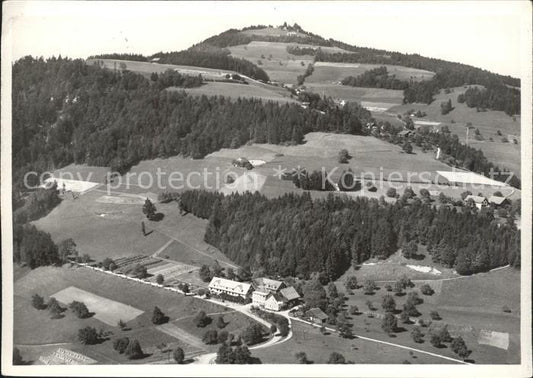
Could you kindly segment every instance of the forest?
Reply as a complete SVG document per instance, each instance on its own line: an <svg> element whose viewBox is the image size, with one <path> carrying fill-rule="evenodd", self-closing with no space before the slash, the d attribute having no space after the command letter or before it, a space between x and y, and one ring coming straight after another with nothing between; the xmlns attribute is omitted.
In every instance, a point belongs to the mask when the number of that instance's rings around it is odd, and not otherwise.
<svg viewBox="0 0 533 378"><path fill-rule="evenodd" d="M510 264L514 266L520 266L520 233L511 219L506 225L498 225L490 208L479 211L445 206L436 207L419 199L410 189L401 197L410 197L412 201L398 201L392 205L381 200L358 197L354 199L331 195L325 199L313 200L308 192L301 194L287 194L275 199L268 199L259 193L235 194L229 196L203 191L188 191L181 194L180 205L183 210L209 221L204 240L218 248L236 263L254 271L259 270L268 275L295 276L308 279L313 272L324 273L331 281L340 277L351 264L360 264L372 257L385 259L408 243L413 241L426 246L434 261L456 269L459 274L467 275Z"/></svg>
<svg viewBox="0 0 533 378"><path fill-rule="evenodd" d="M185 92L160 90L170 84L158 84L160 80L167 81L167 73L153 81L126 70L117 72L86 64L81 60L55 58L47 60L25 57L13 65L13 164L14 184L19 186L24 173L31 171L42 172L74 163L84 163L97 166L109 166L114 170L122 173L141 160L181 155L199 158L222 148L236 148L252 140L261 143L302 143L305 134L312 131L339 132L357 134L362 133L362 125L371 120L371 114L356 103L340 108L327 101L323 103L330 108L323 112L305 110L298 104L282 104L251 99L232 101L223 97L189 96ZM15 187L14 194L22 189Z"/></svg>
<svg viewBox="0 0 533 378"><path fill-rule="evenodd" d="M178 52L158 53L154 54L151 58L160 58L159 63L164 64L195 66L235 71L239 73L257 80L268 82L269 78L265 71L253 63L244 59L234 57L230 55L230 51L226 49L206 46L195 46L187 50Z"/></svg>
<svg viewBox="0 0 533 378"><path fill-rule="evenodd" d="M520 90L501 85L485 88L471 87L466 90L464 94L460 94L456 100L460 103L464 103L469 107L480 109L491 109L504 111L508 115L518 114L520 111Z"/></svg>
<svg viewBox="0 0 533 378"><path fill-rule="evenodd" d="M367 71L357 76L348 76L341 81L342 85L361 87L382 88L403 90L409 87L409 82L400 80L395 77L395 75L389 75L386 66L382 66Z"/></svg>

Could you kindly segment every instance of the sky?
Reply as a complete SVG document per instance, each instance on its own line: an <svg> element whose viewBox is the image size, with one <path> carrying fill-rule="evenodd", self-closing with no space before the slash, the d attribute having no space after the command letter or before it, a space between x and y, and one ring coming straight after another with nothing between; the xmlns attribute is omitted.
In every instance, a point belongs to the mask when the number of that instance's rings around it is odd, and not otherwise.
<svg viewBox="0 0 533 378"><path fill-rule="evenodd" d="M75 58L85 58L94 54L117 52L149 55L161 51L179 51L230 28L240 28L255 24L276 25L296 22L306 30L327 38L332 38L355 45L423 55L468 64L506 75L520 76L522 48L526 31L525 26L531 16L531 8L527 2L384 2L238 2L92 2L82 1L60 2L37 2L13 1L4 4L3 38L11 38L12 60L28 55L48 57L60 55Z"/></svg>

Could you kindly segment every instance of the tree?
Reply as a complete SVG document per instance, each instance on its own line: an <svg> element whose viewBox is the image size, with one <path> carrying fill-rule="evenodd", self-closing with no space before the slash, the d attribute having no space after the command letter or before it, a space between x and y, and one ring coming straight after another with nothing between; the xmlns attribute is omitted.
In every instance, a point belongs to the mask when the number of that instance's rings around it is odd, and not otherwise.
<svg viewBox="0 0 533 378"><path fill-rule="evenodd" d="M248 326L241 334L243 340L245 344L250 345L256 344L262 341L263 337L263 333L261 325L257 323L253 323Z"/></svg>
<svg viewBox="0 0 533 378"><path fill-rule="evenodd" d="M315 279L306 283L303 289L303 294L304 300L308 306L312 308L317 307L323 310L325 310L327 302L326 297L327 299L326 292L323 287L317 279Z"/></svg>
<svg viewBox="0 0 533 378"><path fill-rule="evenodd" d="M133 342L129 343L125 351L125 354L129 360L142 358L144 355L144 353L140 345L139 341L135 339Z"/></svg>
<svg viewBox="0 0 533 378"><path fill-rule="evenodd" d="M74 259L78 256L78 252L76 248L76 244L73 239L69 238L60 242L58 248L59 258L63 264L71 260L70 259L70 258L74 258Z"/></svg>
<svg viewBox="0 0 533 378"><path fill-rule="evenodd" d="M99 334L95 328L93 327L86 327L78 330L78 338L81 343L85 345L92 345L98 343L100 340Z"/></svg>
<svg viewBox="0 0 533 378"><path fill-rule="evenodd" d="M356 305L351 305L349 308L349 313L352 315L357 315L359 312L358 306Z"/></svg>
<svg viewBox="0 0 533 378"><path fill-rule="evenodd" d="M127 325L121 318L118 322L117 326L118 324L118 326L121 330L125 330L127 326Z"/></svg>
<svg viewBox="0 0 533 378"><path fill-rule="evenodd" d="M124 337L116 339L113 342L113 348L121 354L123 354L126 350L130 342L129 338L127 337Z"/></svg>
<svg viewBox="0 0 533 378"><path fill-rule="evenodd" d="M233 268L229 267L227 268L226 269L226 277L230 280L235 280L236 276L235 272L234 272Z"/></svg>
<svg viewBox="0 0 533 378"><path fill-rule="evenodd" d="M90 316L90 312L86 306L83 302L73 301L69 306L70 309L75 313L77 317L81 319L86 318Z"/></svg>
<svg viewBox="0 0 533 378"><path fill-rule="evenodd" d="M223 343L227 341L229 336L228 332L224 330L218 332L218 337L217 342L219 343Z"/></svg>
<svg viewBox="0 0 533 378"><path fill-rule="evenodd" d="M449 101L441 102L440 106L441 110L441 114L444 115L448 114L453 108L451 101L451 99L447 100Z"/></svg>
<svg viewBox="0 0 533 378"><path fill-rule="evenodd" d="M372 280L366 280L363 286L363 290L365 295L372 295L377 288L377 287L374 281Z"/></svg>
<svg viewBox="0 0 533 378"><path fill-rule="evenodd" d="M393 288L394 293L398 296L400 296L404 293L403 292L404 287L400 281L396 281Z"/></svg>
<svg viewBox="0 0 533 378"><path fill-rule="evenodd" d="M461 337L456 337L458 338L454 338L450 345L452 351L459 356L463 360L467 358L471 353L471 352L467 347L464 341Z"/></svg>
<svg viewBox="0 0 533 378"><path fill-rule="evenodd" d="M157 284L162 285L164 282L164 276L161 274L157 274L156 279L155 279Z"/></svg>
<svg viewBox="0 0 533 378"><path fill-rule="evenodd" d="M199 311L193 320L194 324L198 327L200 327L202 328L206 326L211 322L211 318L210 317L206 315L205 311L201 311L203 310Z"/></svg>
<svg viewBox="0 0 533 378"><path fill-rule="evenodd" d="M309 362L309 361L305 352L299 352L295 353L295 358L298 364L308 364Z"/></svg>
<svg viewBox="0 0 533 378"><path fill-rule="evenodd" d="M390 312L386 313L382 321L382 329L389 335L395 332L397 328L397 320L395 316L391 313Z"/></svg>
<svg viewBox="0 0 533 378"><path fill-rule="evenodd" d="M143 206L143 212L149 220L153 220L155 216L157 210L155 206L150 200L151 199L147 198Z"/></svg>
<svg viewBox="0 0 533 378"><path fill-rule="evenodd" d="M213 276L211 273L209 266L204 264L205 265L202 265L199 271L199 275L203 282L210 282L213 277Z"/></svg>
<svg viewBox="0 0 533 378"><path fill-rule="evenodd" d="M341 354L337 352L332 352L327 362L327 364L345 364L346 362L345 357Z"/></svg>
<svg viewBox="0 0 533 378"><path fill-rule="evenodd" d="M439 336L441 340L441 342L451 342L453 339L450 334L448 330L448 326L446 325L445 325L441 327L436 331Z"/></svg>
<svg viewBox="0 0 533 378"><path fill-rule="evenodd" d="M337 298L339 294L338 293L337 287L336 287L335 283L331 282L328 285L328 294L330 298Z"/></svg>
<svg viewBox="0 0 533 378"><path fill-rule="evenodd" d="M143 279L147 277L149 275L145 266L140 264L136 264L133 269L132 272L132 276L136 278Z"/></svg>
<svg viewBox="0 0 533 378"><path fill-rule="evenodd" d="M414 342L418 343L422 343L423 341L423 336L424 336L419 327L414 327L411 333L411 335L413 339Z"/></svg>
<svg viewBox="0 0 533 378"><path fill-rule="evenodd" d="M160 309L156 306L155 305L153 312L152 319L152 323L157 325L165 323L168 319Z"/></svg>
<svg viewBox="0 0 533 378"><path fill-rule="evenodd" d="M440 320L442 319L439 314L438 312L433 310L433 311L429 312L431 313L429 314L432 320Z"/></svg>
<svg viewBox="0 0 533 378"><path fill-rule="evenodd" d="M412 145L407 141L402 145L402 149L405 153L410 154L412 153L413 149Z"/></svg>
<svg viewBox="0 0 533 378"><path fill-rule="evenodd" d="M430 343L435 347L440 347L442 343L441 340L440 336L437 334L431 334L430 337Z"/></svg>
<svg viewBox="0 0 533 378"><path fill-rule="evenodd" d="M392 187L388 189L386 193L387 197L394 198L396 198L397 194L396 189Z"/></svg>
<svg viewBox="0 0 533 378"><path fill-rule="evenodd" d="M419 316L420 314L416 307L412 301L406 301L406 302L403 306L403 312L410 316Z"/></svg>
<svg viewBox="0 0 533 378"><path fill-rule="evenodd" d="M217 318L216 326L220 329L226 327L226 323L222 315L219 315Z"/></svg>
<svg viewBox="0 0 533 378"><path fill-rule="evenodd" d="M352 158L351 157L349 153L346 149L343 149L339 151L338 158L338 162L342 164L348 163L348 160Z"/></svg>
<svg viewBox="0 0 533 378"><path fill-rule="evenodd" d="M415 240L411 240L402 247L402 252L404 257L408 259L412 258L417 256L418 250L418 245Z"/></svg>
<svg viewBox="0 0 533 378"><path fill-rule="evenodd" d="M356 276L352 276L354 275L347 277L345 281L345 288L348 290L352 290L357 289L358 285Z"/></svg>
<svg viewBox="0 0 533 378"><path fill-rule="evenodd" d="M32 306L37 309L40 310L42 310L46 308L46 304L44 302L44 298L37 294L34 294L32 297Z"/></svg>
<svg viewBox="0 0 533 378"><path fill-rule="evenodd" d="M409 315L406 311L402 311L400 315L400 321L405 324L407 324L411 323L411 321Z"/></svg>
<svg viewBox="0 0 533 378"><path fill-rule="evenodd" d="M382 304L382 308L387 312L394 312L396 309L396 304L394 298L390 295L386 295L383 297Z"/></svg>
<svg viewBox="0 0 533 378"><path fill-rule="evenodd" d="M57 300L53 297L51 297L48 302L47 306L46 306L49 311L51 314L53 319L57 319L61 317L64 310L59 304Z"/></svg>
<svg viewBox="0 0 533 378"><path fill-rule="evenodd" d="M104 269L105 270L110 270L111 264L114 264L114 262L111 258L107 257L102 261L102 266Z"/></svg>
<svg viewBox="0 0 533 378"><path fill-rule="evenodd" d="M181 347L178 347L174 350L173 355L174 361L178 364L183 364L185 360L185 356L184 351Z"/></svg>
<svg viewBox="0 0 533 378"><path fill-rule="evenodd" d="M420 288L420 290L423 295L427 295L429 296L434 294L434 291L429 284L425 283Z"/></svg>
<svg viewBox="0 0 533 378"><path fill-rule="evenodd" d="M205 344L217 344L218 340L218 334L216 330L207 330L204 334L202 340Z"/></svg>
<svg viewBox="0 0 533 378"><path fill-rule="evenodd" d="M345 316L344 316L342 312L336 319L336 323L337 329L338 332L340 337L347 338L352 338L353 335L352 330L352 326L347 320Z"/></svg>

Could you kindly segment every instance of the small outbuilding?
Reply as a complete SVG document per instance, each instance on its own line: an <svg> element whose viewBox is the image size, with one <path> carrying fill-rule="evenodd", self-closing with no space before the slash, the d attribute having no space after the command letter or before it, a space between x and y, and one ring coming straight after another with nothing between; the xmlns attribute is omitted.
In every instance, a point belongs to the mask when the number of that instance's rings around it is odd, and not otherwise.
<svg viewBox="0 0 533 378"><path fill-rule="evenodd" d="M305 315L312 323L323 325L328 318L328 317L321 309L317 308L312 308L306 312Z"/></svg>

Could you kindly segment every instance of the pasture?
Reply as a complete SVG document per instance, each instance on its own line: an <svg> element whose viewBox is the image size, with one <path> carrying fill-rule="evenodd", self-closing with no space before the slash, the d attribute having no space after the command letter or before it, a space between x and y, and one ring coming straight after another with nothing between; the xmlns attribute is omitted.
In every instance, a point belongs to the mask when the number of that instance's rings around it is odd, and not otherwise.
<svg viewBox="0 0 533 378"><path fill-rule="evenodd" d="M313 57L309 55L296 56L288 53L286 48L296 44L291 44L272 42L253 41L246 45L232 46L228 47L232 56L245 59L257 65L267 73L271 81L292 84L296 84L297 76L304 73L308 65L313 62Z"/></svg>
<svg viewBox="0 0 533 378"><path fill-rule="evenodd" d="M321 334L318 328L293 320L292 322L293 338L275 347L255 349L252 353L256 357L260 358L263 364L275 363L288 364L298 363L294 355L299 352L305 352L309 360L316 364L326 364L332 351L342 354L346 360L352 361L357 364L400 364L406 360L414 364L449 364L454 362L451 361L415 352L411 355L408 350L355 338L350 340L339 337L336 333ZM374 337L374 333L367 332L363 329L359 334L363 336ZM396 339L389 339L384 341L396 343ZM354 322L361 323L361 318L357 317Z"/></svg>
<svg viewBox="0 0 533 378"><path fill-rule="evenodd" d="M381 103L385 103L390 105L389 107L395 106L401 104L403 99L403 91L399 90L376 88L369 88L345 86L341 84L315 83L310 83L306 82L305 86L308 91L319 94L322 96L331 97L335 99L342 100L349 102Z"/></svg>
<svg viewBox="0 0 533 378"><path fill-rule="evenodd" d="M421 315L411 320L423 319L426 323L430 321L429 311L438 311L443 320L432 320L433 324L439 326L447 324L452 337L461 336L472 351L470 357L476 364L491 363L503 364L519 362L520 356L520 346L519 337L520 333L519 296L520 272L511 267L469 277L453 277L441 280L440 277L414 282L416 286L406 292L417 292L424 302L416 306ZM401 309L407 296L397 296L385 289L385 283L378 282L379 289L372 295L365 295L361 289L355 289L353 295L348 295L347 306L356 305L362 313L353 317L354 333L374 335L372 337L454 357L449 347L443 348L434 348L426 335L424 343L418 344L414 343L410 335L413 325L399 323L405 330L401 331L392 339L380 329L383 312L381 305L383 296L387 294L393 295L397 308ZM436 292L431 296L420 295L420 287L426 281ZM355 271L355 275L362 284L367 276L363 272ZM340 279L337 283L338 289L344 292L344 280ZM512 313L503 313L502 306L508 306ZM381 279L398 278L398 275L388 276L383 275ZM412 279L418 279L417 275L408 273L407 276ZM423 333L428 334L428 328L422 328ZM370 301L374 309L370 310L368 305ZM369 313L374 314L370 319Z"/></svg>
<svg viewBox="0 0 533 378"><path fill-rule="evenodd" d="M349 76L358 76L369 70L383 66L386 66L389 75L395 75L398 80L411 80L418 81L429 80L435 75L433 72L401 66L391 65L370 64L360 63L345 63L323 62L315 62L313 74L306 79L306 83L322 83L335 84L342 81L345 78Z"/></svg>
<svg viewBox="0 0 533 378"><path fill-rule="evenodd" d="M161 331L151 321L153 306L158 306L171 322L181 319L192 319L197 312L202 310L209 314L225 313L229 310L220 305L181 295L169 291L80 267L42 267L31 271L14 283L14 344L20 348L25 359L37 360L40 355L48 355L59 347L48 344L61 343L64 348L78 352L101 363L127 363L127 358L112 349L112 339L119 337L127 337L139 340L144 352L148 354L146 358L128 363L148 363L166 359L167 355L158 349L157 344L166 343L171 350L180 345L188 356L198 353L198 348L177 337ZM73 286L93 296L124 304L143 312L135 318L127 322L129 330L121 331L116 324L110 325L94 316L86 319L79 319L69 310L65 311L63 319L51 319L48 311L34 309L31 305L31 296L36 293L44 297L46 302L49 297ZM97 345L85 346L76 341L78 329L88 326L112 332L111 339ZM224 314L229 330L236 332L248 325L251 319L239 313ZM196 338L201 339L204 329L192 327L187 331ZM126 320L127 316L125 312L122 319Z"/></svg>
<svg viewBox="0 0 533 378"><path fill-rule="evenodd" d="M435 96L435 100L430 104L411 104L399 105L389 109L391 119L395 118L396 114L402 114L411 109L420 110L427 113L426 117L420 120L427 121L440 122L442 126L446 125L453 134L457 134L460 141L464 143L466 139L466 125L469 121L474 129L470 130L469 143L474 148L482 150L489 160L501 167L505 167L511 170L520 178L520 120L521 116L515 116L515 120L501 111L488 110L479 112L474 108L470 108L457 102L458 95L465 92L467 87L452 88L450 93L446 94L443 90ZM442 115L440 109L440 103L451 99L454 108L449 114ZM483 139L479 141L474 139L474 132L477 127ZM518 137L518 144L514 144L509 134ZM502 142L503 136L509 139L508 143ZM502 132L502 136L497 135L498 130Z"/></svg>
<svg viewBox="0 0 533 378"><path fill-rule="evenodd" d="M127 70L141 74L146 77L148 77L153 73L162 73L169 69L177 71L182 74L194 76L202 75L205 79L219 79L224 78L226 74L236 73L228 70L223 70L200 67L165 64L135 61L108 59L87 59L87 64L97 64L110 70L121 70L121 64L124 64Z"/></svg>
<svg viewBox="0 0 533 378"><path fill-rule="evenodd" d="M253 83L247 85L243 84L228 83L222 82L209 82L199 87L191 88L169 88L169 90L184 90L189 94L197 96L205 95L208 96L219 96L228 97L232 99L245 98L252 98L267 101L272 101L285 103L292 102L296 104L297 100L291 98L289 92L283 95L277 91L272 90L264 86L260 86Z"/></svg>

